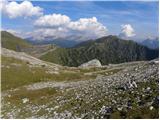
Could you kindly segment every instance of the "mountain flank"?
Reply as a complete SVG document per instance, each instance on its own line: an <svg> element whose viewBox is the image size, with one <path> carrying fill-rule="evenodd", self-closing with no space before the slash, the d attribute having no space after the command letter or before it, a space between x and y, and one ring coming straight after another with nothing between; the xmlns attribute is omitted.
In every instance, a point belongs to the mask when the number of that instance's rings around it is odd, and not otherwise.
<svg viewBox="0 0 160 120"><path fill-rule="evenodd" d="M23 39L19 37L15 36L14 35L10 33L5 31L1 31L1 39L2 47L13 50L21 52L19 51L22 51L22 49L32 47L32 44L31 44Z"/></svg>
<svg viewBox="0 0 160 120"><path fill-rule="evenodd" d="M19 52L24 52L38 58L39 57L47 53L47 52L55 50L58 46L57 46L54 44L49 44L35 45L31 43L26 40L19 37L15 36L14 35L10 33L5 31L1 31L1 35L2 45L3 48L8 48L6 49L13 50Z"/></svg>
<svg viewBox="0 0 160 120"><path fill-rule="evenodd" d="M140 42L139 44L146 46L149 48L154 49L158 49L159 47L159 38L157 37L154 39L149 39L149 38Z"/></svg>
<svg viewBox="0 0 160 120"><path fill-rule="evenodd" d="M53 51L41 56L40 58L43 60L49 61L55 63L68 66L78 66L93 59L97 59L103 64L101 65L106 65L111 63L116 64L114 63L119 63L133 61L146 60L150 60L158 57L158 53L159 53L158 49L151 49L147 47L138 44L138 43L131 41L121 39L116 36L114 36L110 35L110 36L103 37L95 40L86 41L79 44L72 48L59 48Z"/></svg>

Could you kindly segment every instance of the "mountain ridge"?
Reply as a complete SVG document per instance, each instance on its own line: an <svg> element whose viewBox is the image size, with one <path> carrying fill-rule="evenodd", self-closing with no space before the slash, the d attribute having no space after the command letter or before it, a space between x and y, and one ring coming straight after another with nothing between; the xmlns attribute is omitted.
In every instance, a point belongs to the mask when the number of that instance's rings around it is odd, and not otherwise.
<svg viewBox="0 0 160 120"><path fill-rule="evenodd" d="M155 58L158 57L158 50L153 50L139 44L133 41L124 40L119 38L116 36L115 36L109 35L111 36L104 37L91 41L92 40L83 42L76 46L72 48L60 48L52 52L47 53L47 54L40 57L43 61L44 60L57 63L62 65L73 66L78 66L83 63L84 63L93 59L98 59L104 65L112 63L117 63L133 61L142 60L150 60Z"/></svg>
<svg viewBox="0 0 160 120"><path fill-rule="evenodd" d="M159 47L159 38L157 36L156 38L152 38L152 39L149 38L144 40L138 43L152 49L158 49Z"/></svg>
<svg viewBox="0 0 160 120"><path fill-rule="evenodd" d="M35 40L32 38L26 38L25 40L34 45L41 45L50 44L54 44L60 47L68 48L73 47L78 44L80 43L80 42L73 40L60 40L56 39L52 40L46 40L48 39L44 40Z"/></svg>

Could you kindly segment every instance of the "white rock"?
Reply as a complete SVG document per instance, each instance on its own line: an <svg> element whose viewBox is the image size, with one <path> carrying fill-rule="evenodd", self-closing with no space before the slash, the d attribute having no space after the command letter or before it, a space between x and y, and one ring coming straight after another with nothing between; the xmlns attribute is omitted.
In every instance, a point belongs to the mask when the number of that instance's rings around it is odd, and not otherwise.
<svg viewBox="0 0 160 120"><path fill-rule="evenodd" d="M132 82L133 86L137 88L137 85L135 81Z"/></svg>
<svg viewBox="0 0 160 120"><path fill-rule="evenodd" d="M8 95L8 97L11 97L11 95Z"/></svg>
<svg viewBox="0 0 160 120"><path fill-rule="evenodd" d="M155 61L156 64L160 63L158 62L160 61Z"/></svg>
<svg viewBox="0 0 160 120"><path fill-rule="evenodd" d="M116 108L120 111L122 111L123 108L121 107Z"/></svg>
<svg viewBox="0 0 160 120"><path fill-rule="evenodd" d="M152 106L151 105L149 109L152 110L153 110L154 107Z"/></svg>
<svg viewBox="0 0 160 120"><path fill-rule="evenodd" d="M58 109L59 107L60 106L55 106L54 109Z"/></svg>
<svg viewBox="0 0 160 120"><path fill-rule="evenodd" d="M106 110L105 111L106 107L104 106L103 105L99 112L102 114L105 114Z"/></svg>
<svg viewBox="0 0 160 120"><path fill-rule="evenodd" d="M152 88L149 87L147 87L147 91L148 91Z"/></svg>
<svg viewBox="0 0 160 120"><path fill-rule="evenodd" d="M99 60L95 59L92 60L86 63L81 64L79 67L83 67L81 68L86 67L101 67L102 66Z"/></svg>
<svg viewBox="0 0 160 120"><path fill-rule="evenodd" d="M29 102L29 99L27 98L25 98L21 100L23 101L21 102L25 103Z"/></svg>

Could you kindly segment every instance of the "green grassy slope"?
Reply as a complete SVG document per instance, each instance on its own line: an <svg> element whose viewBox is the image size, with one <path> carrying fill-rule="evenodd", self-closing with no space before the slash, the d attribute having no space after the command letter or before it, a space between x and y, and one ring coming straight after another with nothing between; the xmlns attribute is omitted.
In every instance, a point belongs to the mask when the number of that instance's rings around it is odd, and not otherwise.
<svg viewBox="0 0 160 120"><path fill-rule="evenodd" d="M88 69L74 68L75 69L66 67L58 68L59 70L56 71L42 65L43 66L38 66L30 65L30 63L22 60L16 59L11 57L7 57L2 55L2 69L1 67L2 72L1 75L2 73L1 79L2 91L4 90L8 90L16 88L21 86L30 84L38 82L53 81L75 81L85 79L92 79L97 77L97 75L102 75L107 72L108 74L106 75L109 75L117 72L121 70L122 69L115 69L111 70L106 68L92 68ZM91 73L94 72L94 74L88 75L87 74L87 73Z"/></svg>
<svg viewBox="0 0 160 120"><path fill-rule="evenodd" d="M23 39L20 38L13 35L12 34L5 31L1 31L1 39L2 47L13 50L17 51L21 51L21 49L31 47L32 45Z"/></svg>

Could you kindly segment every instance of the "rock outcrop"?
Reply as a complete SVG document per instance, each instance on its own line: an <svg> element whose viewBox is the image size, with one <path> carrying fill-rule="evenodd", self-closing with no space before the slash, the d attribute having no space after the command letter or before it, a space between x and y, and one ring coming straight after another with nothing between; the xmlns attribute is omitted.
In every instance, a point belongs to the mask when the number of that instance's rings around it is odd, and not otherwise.
<svg viewBox="0 0 160 120"><path fill-rule="evenodd" d="M83 67L81 68L86 67L101 67L102 66L100 61L96 59L94 59L86 63L81 64L79 67Z"/></svg>

